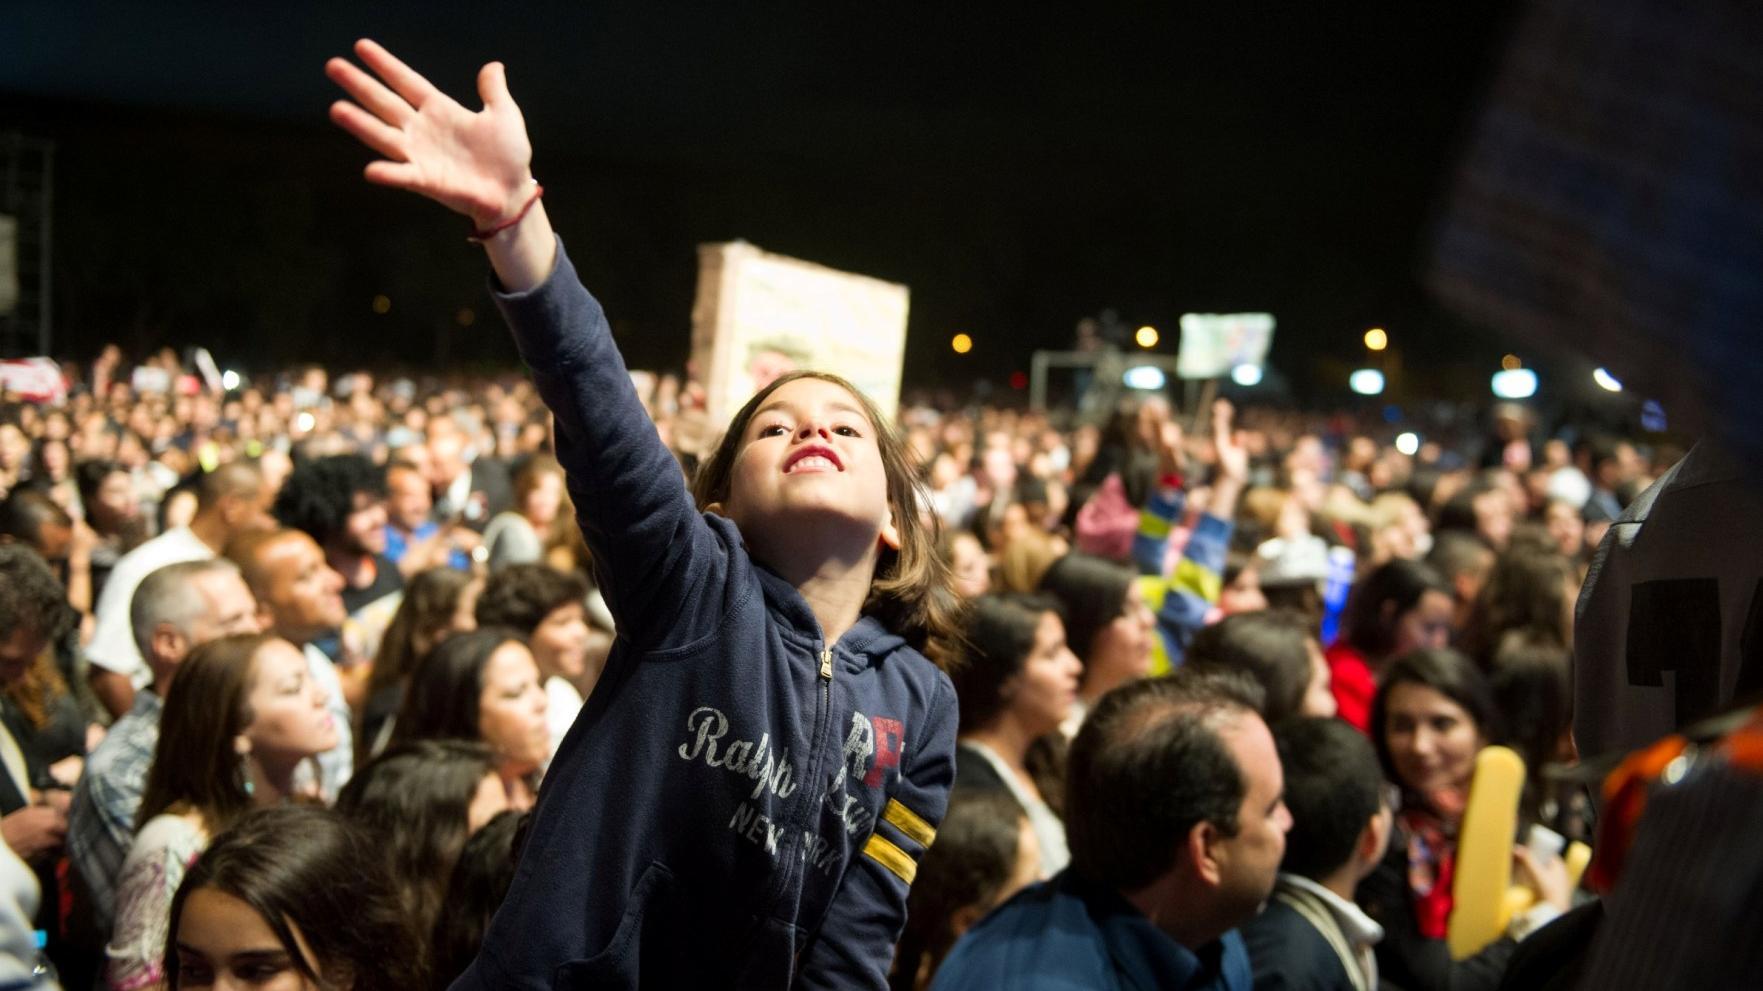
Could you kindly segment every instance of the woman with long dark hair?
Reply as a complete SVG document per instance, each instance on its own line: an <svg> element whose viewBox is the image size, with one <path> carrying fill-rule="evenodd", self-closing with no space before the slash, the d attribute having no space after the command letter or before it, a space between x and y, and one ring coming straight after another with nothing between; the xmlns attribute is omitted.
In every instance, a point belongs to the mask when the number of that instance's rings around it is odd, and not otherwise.
<svg viewBox="0 0 1763 991"><path fill-rule="evenodd" d="M969 648L965 663L951 672L960 708L956 785L962 789L1001 789L1012 795L1031 824L1039 842L1041 876L1053 876L1069 859L1062 822L1047 800L1029 767L1029 753L1039 739L1056 734L1076 702L1081 665L1066 643L1064 626L1052 599L1013 595L986 595L974 600L965 632Z"/></svg>
<svg viewBox="0 0 1763 991"><path fill-rule="evenodd" d="M1066 727L1068 736L1074 734L1082 714L1110 689L1149 674L1155 649L1155 616L1136 589L1136 576L1130 568L1090 555L1071 553L1056 561L1042 578L1040 591L1058 602L1070 648L1082 663L1077 711Z"/></svg>
<svg viewBox="0 0 1763 991"><path fill-rule="evenodd" d="M137 833L118 879L115 929L107 949L106 983L114 991L135 991L160 984L170 904L188 867L213 838L252 808L278 805L302 795L300 767L317 768L313 757L337 745L338 735L323 688L309 678L306 661L298 647L271 635L251 634L223 637L196 650L182 665L164 701L159 742L139 806Z"/></svg>
<svg viewBox="0 0 1763 991"><path fill-rule="evenodd" d="M546 716L547 702L537 665L523 638L511 629L490 627L450 638L421 661L412 675L392 736L393 746L420 740L461 740L487 744L512 806L522 810L532 805L537 776L551 756Z"/></svg>

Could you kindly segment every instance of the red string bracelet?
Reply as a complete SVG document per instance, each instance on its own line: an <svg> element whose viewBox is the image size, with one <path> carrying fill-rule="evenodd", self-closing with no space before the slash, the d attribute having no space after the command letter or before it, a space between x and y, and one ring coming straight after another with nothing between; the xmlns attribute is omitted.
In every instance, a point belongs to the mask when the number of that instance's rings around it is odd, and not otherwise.
<svg viewBox="0 0 1763 991"><path fill-rule="evenodd" d="M481 244L493 238L502 232L520 223L527 215L535 204L542 196L544 191L543 186L535 181L534 190L523 206L511 218L492 227L484 229L477 229L468 237L468 241Z"/></svg>

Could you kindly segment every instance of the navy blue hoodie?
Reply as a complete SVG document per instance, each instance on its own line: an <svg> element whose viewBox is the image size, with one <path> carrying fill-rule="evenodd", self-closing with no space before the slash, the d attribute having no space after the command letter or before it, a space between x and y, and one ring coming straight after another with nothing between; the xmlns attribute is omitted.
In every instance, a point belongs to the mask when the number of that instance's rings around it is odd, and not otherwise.
<svg viewBox="0 0 1763 991"><path fill-rule="evenodd" d="M868 616L832 645L824 642L815 615L794 588L750 559L732 522L696 510L678 467L641 406L598 303L586 292L559 244L556 269L532 291L496 297L555 422L556 448L619 633L603 674L547 771L511 890L489 927L479 956L453 988L732 987L882 988L903 919L908 886L943 814L951 781L957 713L952 683L933 664Z"/></svg>

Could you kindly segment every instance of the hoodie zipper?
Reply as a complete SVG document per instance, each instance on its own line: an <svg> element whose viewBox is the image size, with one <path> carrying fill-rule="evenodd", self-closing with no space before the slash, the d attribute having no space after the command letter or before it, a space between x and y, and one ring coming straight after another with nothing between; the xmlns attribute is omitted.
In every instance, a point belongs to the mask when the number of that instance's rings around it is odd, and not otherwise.
<svg viewBox="0 0 1763 991"><path fill-rule="evenodd" d="M825 741L831 714L831 687L833 675L833 660L831 647L822 642L819 654L819 681L821 689L821 699L816 716L814 733L810 740L811 751L814 755L808 763L809 771L807 782L814 782L817 790L823 771L822 759L826 750ZM802 809L795 833L798 847L802 841L800 837L817 832L819 814L826 795L805 787L800 793L808 804ZM796 854L796 849L791 849L791 854L783 867L778 896L782 897L794 887L798 904L807 869L805 858ZM818 794L820 798L810 798L810 794ZM774 901L773 913L777 909Z"/></svg>

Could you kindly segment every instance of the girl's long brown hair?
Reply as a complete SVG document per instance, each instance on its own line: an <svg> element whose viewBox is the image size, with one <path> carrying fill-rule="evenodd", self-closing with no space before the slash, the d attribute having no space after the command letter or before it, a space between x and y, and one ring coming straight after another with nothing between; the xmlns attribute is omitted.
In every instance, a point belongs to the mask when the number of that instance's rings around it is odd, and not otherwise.
<svg viewBox="0 0 1763 991"><path fill-rule="evenodd" d="M959 655L961 605L953 589L951 572L936 550L940 527L922 486L915 456L896 430L868 397L841 376L815 371L796 371L782 375L750 399L735 415L711 457L700 468L693 483L693 494L700 508L727 500L734 463L744 443L745 432L757 410L771 394L786 383L810 377L844 388L858 402L875 431L886 480L888 499L901 540L899 551L883 548L863 611L877 619L945 670Z"/></svg>
<svg viewBox="0 0 1763 991"><path fill-rule="evenodd" d="M198 811L211 835L224 829L250 808L245 762L235 750L234 739L252 721L247 699L258 650L276 638L269 634L240 634L220 638L198 648L181 664L164 701L160 736L136 818L137 831L154 817L180 804Z"/></svg>

